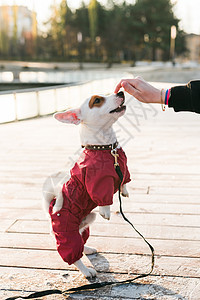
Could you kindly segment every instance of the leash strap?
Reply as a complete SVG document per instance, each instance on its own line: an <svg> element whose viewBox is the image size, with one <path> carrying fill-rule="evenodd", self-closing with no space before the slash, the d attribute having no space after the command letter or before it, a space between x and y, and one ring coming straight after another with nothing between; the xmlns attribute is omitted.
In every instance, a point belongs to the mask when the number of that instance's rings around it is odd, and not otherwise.
<svg viewBox="0 0 200 300"><path fill-rule="evenodd" d="M120 165L116 165L115 168L116 171L120 179L119 192L120 211L120 212L124 220L129 223L136 232L144 241L149 247L151 251L151 267L150 271L146 274L142 274L140 278L149 276L153 271L154 267L155 260L155 256L154 252L155 252L153 247L145 238L135 227L130 221L124 214L122 208L122 204L120 190L123 179L123 175L119 166ZM133 279L134 280L137 278Z"/></svg>
<svg viewBox="0 0 200 300"><path fill-rule="evenodd" d="M136 280L142 278L149 276L153 271L154 267L154 248L126 217L123 212L122 207L122 203L120 191L123 180L123 175L117 161L118 154L116 149L113 149L111 152L115 159L115 163L114 166L120 180L119 189L120 212L124 220L129 223L136 232L144 241L149 247L151 251L151 268L149 272L148 273L139 275L131 279L116 282L114 281L109 282L105 281L106 282L95 283L83 285L75 288L71 288L67 290L63 291L62 291L58 289L42 291L37 292L33 293L28 296L19 296L11 297L4 300L28 299L35 299L54 294L61 294L64 296L68 296L66 295L71 294L88 290L86 291L102 288L106 286L115 285L119 285L131 283Z"/></svg>

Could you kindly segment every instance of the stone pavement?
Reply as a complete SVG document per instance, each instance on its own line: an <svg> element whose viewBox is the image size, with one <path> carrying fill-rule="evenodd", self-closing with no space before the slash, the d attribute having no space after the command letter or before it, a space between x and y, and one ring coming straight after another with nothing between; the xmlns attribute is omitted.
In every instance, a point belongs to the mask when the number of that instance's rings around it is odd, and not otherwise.
<svg viewBox="0 0 200 300"><path fill-rule="evenodd" d="M153 245L156 253L155 268L152 275L134 284L104 288L94 292L85 292L78 295L70 295L70 299L180 299L196 300L200 298L200 145L200 116L190 113L174 113L171 108L162 113L160 106L142 105L131 98L125 117L118 120L115 127L120 141L127 155L132 181L128 186L130 197L122 201L125 214ZM1 159L0 168L0 299L17 295L27 295L33 291L58 288L64 290L87 283L75 268L64 263L56 252L54 238L49 235L49 226L41 207L41 191L43 182L46 176L60 169L68 170L78 155L80 147L78 130L77 126L61 124L54 121L51 115L47 117L0 125L0 137L1 141L0 154ZM115 196L111 220L107 221L98 216L92 227L88 245L96 247L99 251L97 255L88 256L87 263L94 265L98 272L98 281L121 280L149 271L151 259L149 249L137 234L124 222L119 214L118 198ZM62 296L49 296L42 299L63 299Z"/></svg>

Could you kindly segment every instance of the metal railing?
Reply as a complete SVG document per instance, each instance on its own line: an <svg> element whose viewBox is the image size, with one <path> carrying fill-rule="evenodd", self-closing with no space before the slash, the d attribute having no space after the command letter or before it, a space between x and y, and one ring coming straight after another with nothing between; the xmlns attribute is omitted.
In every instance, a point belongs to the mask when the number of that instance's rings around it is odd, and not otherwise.
<svg viewBox="0 0 200 300"><path fill-rule="evenodd" d="M55 112L64 110L70 107L75 107L79 106L81 102L93 94L105 94L112 93L117 82L123 77L132 77L131 73L125 73L123 74L114 76L111 78L106 78L94 80L77 84L67 85L63 85L39 88L35 88L23 90L8 91L4 92L0 92L0 123L12 122L13 121L22 120L39 116L44 116Z"/></svg>

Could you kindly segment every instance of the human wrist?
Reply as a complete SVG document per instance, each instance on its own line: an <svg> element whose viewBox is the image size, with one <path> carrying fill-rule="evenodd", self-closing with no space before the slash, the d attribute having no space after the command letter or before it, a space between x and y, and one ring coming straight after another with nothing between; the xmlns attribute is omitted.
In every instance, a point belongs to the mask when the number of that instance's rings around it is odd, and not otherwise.
<svg viewBox="0 0 200 300"><path fill-rule="evenodd" d="M160 98L158 102L159 103L165 105L165 99L166 91L168 90L164 89L160 89Z"/></svg>
<svg viewBox="0 0 200 300"><path fill-rule="evenodd" d="M165 111L165 107L168 106L168 102L171 95L171 89L166 89L168 90L162 89L160 91L160 100L161 106L163 111Z"/></svg>
<svg viewBox="0 0 200 300"><path fill-rule="evenodd" d="M166 93L164 89L161 89L160 100L162 111L165 111L165 93Z"/></svg>
<svg viewBox="0 0 200 300"><path fill-rule="evenodd" d="M164 105L165 90L163 89L158 89L156 87L152 95L152 99L151 103L156 103L161 104L163 103Z"/></svg>

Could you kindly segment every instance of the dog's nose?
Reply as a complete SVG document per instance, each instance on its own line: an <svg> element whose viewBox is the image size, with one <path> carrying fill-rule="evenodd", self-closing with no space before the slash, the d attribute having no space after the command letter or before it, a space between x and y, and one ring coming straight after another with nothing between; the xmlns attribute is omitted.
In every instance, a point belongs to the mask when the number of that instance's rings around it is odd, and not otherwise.
<svg viewBox="0 0 200 300"><path fill-rule="evenodd" d="M124 93L125 92L121 91L117 93L117 96L121 98L124 98Z"/></svg>

